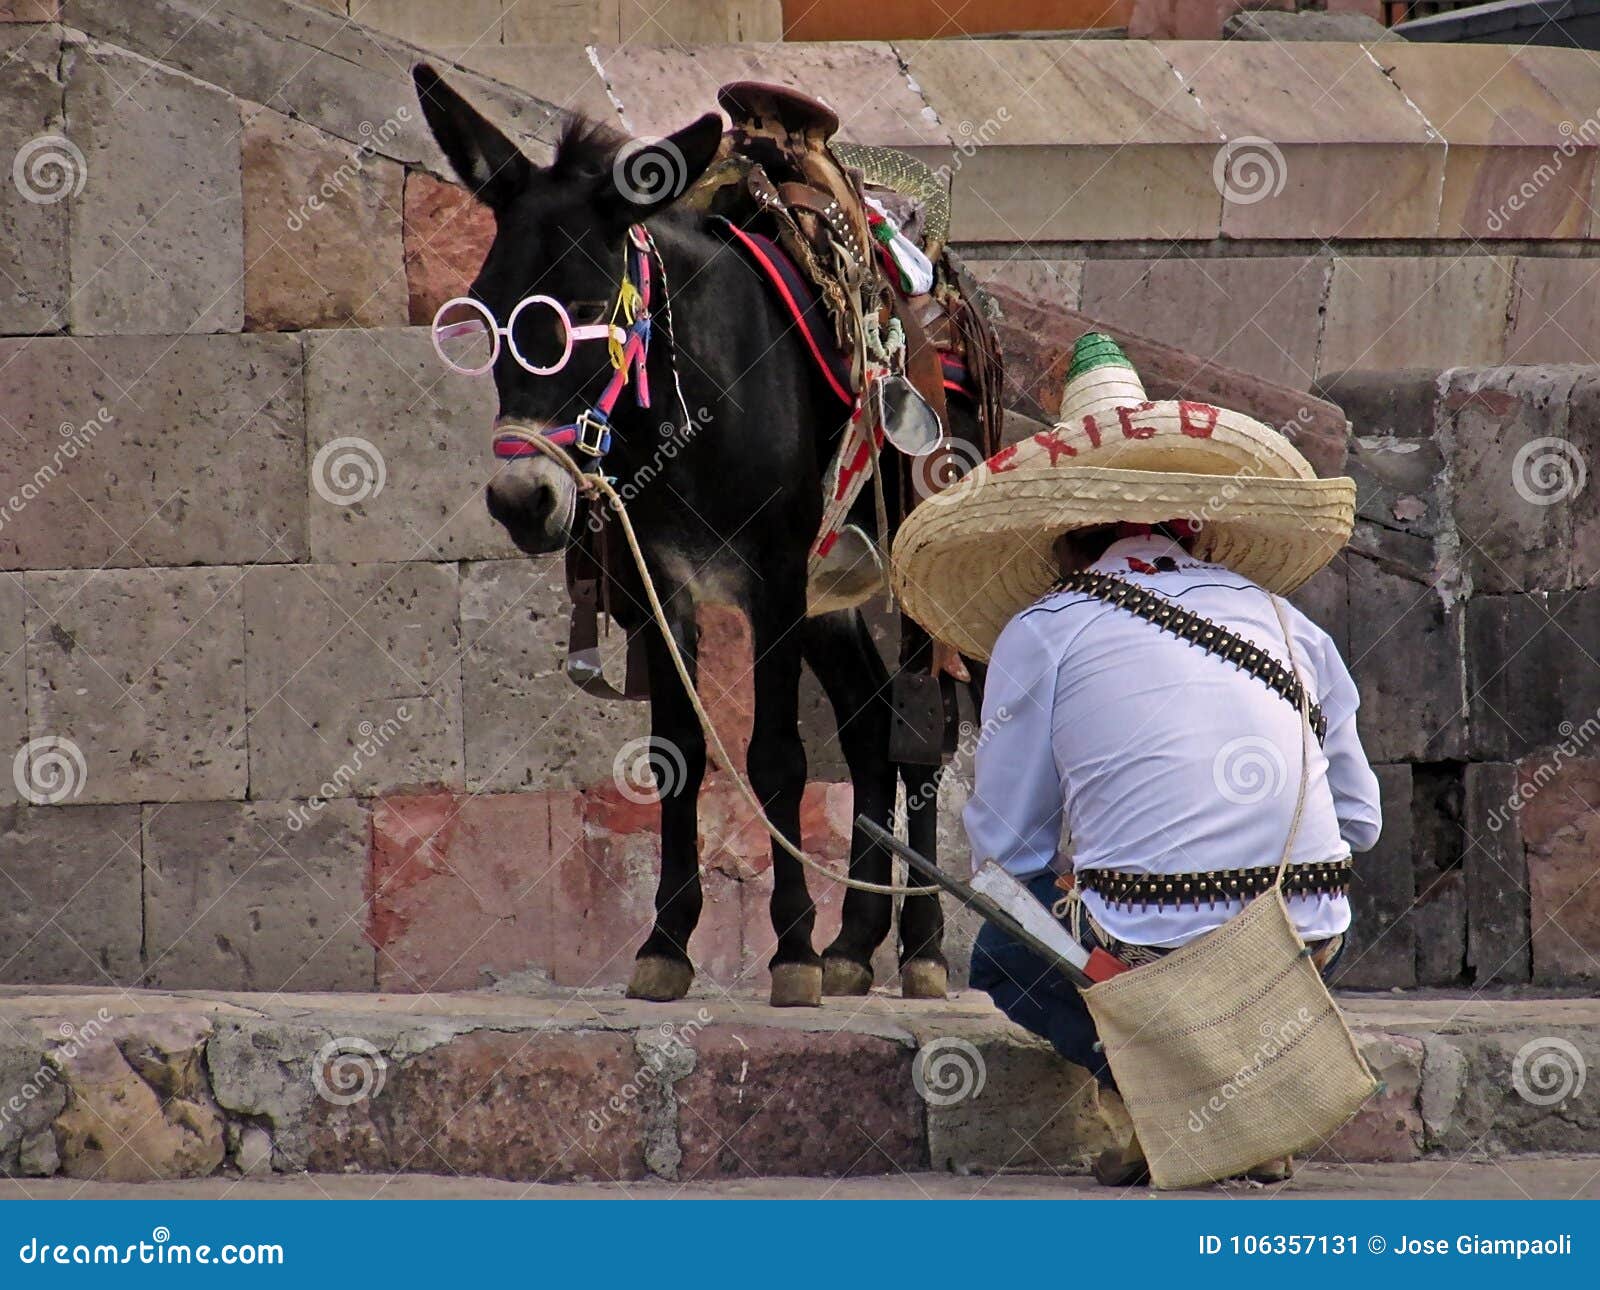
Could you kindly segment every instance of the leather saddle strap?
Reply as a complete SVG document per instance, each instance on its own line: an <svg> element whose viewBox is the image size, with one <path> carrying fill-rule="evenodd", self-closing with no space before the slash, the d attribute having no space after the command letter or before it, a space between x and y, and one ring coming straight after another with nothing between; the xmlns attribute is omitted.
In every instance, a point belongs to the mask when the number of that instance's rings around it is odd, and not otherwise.
<svg viewBox="0 0 1600 1290"><path fill-rule="evenodd" d="M1089 571L1083 571L1065 576L1058 585L1060 589L1090 596L1133 614L1227 662L1261 681L1299 712L1305 701L1311 726L1320 746L1326 738L1327 720L1319 704L1310 702L1298 677L1266 651L1225 628L1143 588L1113 576Z"/></svg>

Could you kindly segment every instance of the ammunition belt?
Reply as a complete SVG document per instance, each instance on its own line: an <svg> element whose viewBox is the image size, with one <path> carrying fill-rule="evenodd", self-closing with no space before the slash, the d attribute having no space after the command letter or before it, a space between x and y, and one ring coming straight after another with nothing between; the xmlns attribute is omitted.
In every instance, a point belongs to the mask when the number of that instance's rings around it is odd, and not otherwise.
<svg viewBox="0 0 1600 1290"><path fill-rule="evenodd" d="M1279 866L1271 865L1218 871L1163 874L1132 873L1095 868L1079 871L1074 878L1082 889L1095 892L1112 905L1174 906L1208 904L1231 900L1248 900L1271 889ZM1348 857L1342 860L1289 865L1282 888L1285 896L1307 894L1346 894L1350 886L1352 863Z"/></svg>

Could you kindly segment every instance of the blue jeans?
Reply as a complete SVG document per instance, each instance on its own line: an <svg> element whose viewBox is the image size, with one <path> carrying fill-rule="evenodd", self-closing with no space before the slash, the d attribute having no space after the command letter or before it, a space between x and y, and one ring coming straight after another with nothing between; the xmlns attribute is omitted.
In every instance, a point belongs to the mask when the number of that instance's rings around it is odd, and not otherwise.
<svg viewBox="0 0 1600 1290"><path fill-rule="evenodd" d="M1102 1051L1092 1018L1076 987L1051 964L986 921L973 946L969 979L972 987L984 991L1010 1020L1048 1041L1063 1058L1090 1071L1104 1087L1116 1088ZM1061 896L1054 874L1048 871L1026 882L1030 892L1048 908ZM1319 942L1327 950L1315 960L1324 978L1332 972L1348 939L1340 936L1337 943ZM1095 948L1099 943L1085 921L1082 934L1086 949Z"/></svg>

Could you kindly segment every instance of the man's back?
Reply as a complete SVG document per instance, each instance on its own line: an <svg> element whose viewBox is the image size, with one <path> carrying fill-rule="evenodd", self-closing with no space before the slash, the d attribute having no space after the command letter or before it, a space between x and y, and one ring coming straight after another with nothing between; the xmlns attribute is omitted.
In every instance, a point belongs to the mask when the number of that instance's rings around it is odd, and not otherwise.
<svg viewBox="0 0 1600 1290"><path fill-rule="evenodd" d="M1301 771L1301 726L1298 712L1260 680L1131 614L1080 594L1056 592L1019 614L1000 636L991 661L975 790L965 818L977 863L992 856L1025 878L1053 863L1066 809L1074 868L1146 873L1200 873L1277 864L1294 814ZM1329 721L1327 744L1306 747L1306 804L1291 862L1334 861L1373 845L1379 826L1377 786L1355 734L1356 689L1327 635L1284 602L1298 666ZM1196 560L1166 538L1151 536L1117 541L1093 567L1146 588L1243 636L1285 663L1288 656L1271 598L1241 575ZM1086 909L1115 939L1160 947L1181 944L1238 913L1238 902L1194 906L1108 905L1095 891L1084 892ZM1289 901L1297 924L1308 941L1335 935L1349 926L1348 900L1342 895L1305 895Z"/></svg>

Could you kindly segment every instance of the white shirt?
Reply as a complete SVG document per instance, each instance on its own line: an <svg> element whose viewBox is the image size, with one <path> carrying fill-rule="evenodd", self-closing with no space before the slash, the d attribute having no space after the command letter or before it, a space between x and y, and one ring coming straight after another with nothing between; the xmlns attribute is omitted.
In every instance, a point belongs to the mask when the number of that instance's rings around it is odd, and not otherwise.
<svg viewBox="0 0 1600 1290"><path fill-rule="evenodd" d="M1056 866L1064 822L1070 825L1072 868L1147 873L1200 872L1279 863L1300 783L1302 724L1297 711L1258 679L1141 619L1084 595L1057 591L1013 618L997 640L986 681L974 790L963 815L975 866L992 857L1022 879ZM1361 747L1355 723L1359 694L1330 637L1284 600L1298 667L1329 723L1323 747L1308 739L1305 810L1291 857L1293 863L1338 860L1375 844L1381 822L1377 781ZM1149 536L1118 540L1093 567L1147 588L1242 635L1287 664L1285 642L1269 596L1246 577L1196 559L1165 537ZM1110 935L1130 944L1172 948L1220 925L1243 908L1238 900L1193 906L1110 906L1096 893L1084 891L1085 907ZM1316 941L1344 931L1351 921L1347 896L1301 895L1287 902L1302 937Z"/></svg>

